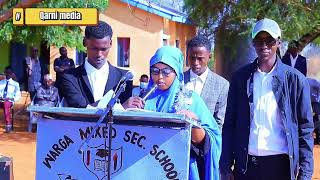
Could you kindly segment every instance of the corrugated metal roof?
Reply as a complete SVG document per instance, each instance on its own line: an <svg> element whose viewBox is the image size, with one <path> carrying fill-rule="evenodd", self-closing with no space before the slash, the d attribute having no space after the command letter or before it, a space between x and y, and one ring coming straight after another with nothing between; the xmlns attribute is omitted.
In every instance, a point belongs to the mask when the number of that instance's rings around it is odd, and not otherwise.
<svg viewBox="0 0 320 180"><path fill-rule="evenodd" d="M134 6L141 9L146 11L150 13L152 13L170 20L173 21L187 24L191 24L191 23L188 19L188 18L187 14L182 13L175 10L171 8L162 6L159 6L153 3L148 3L147 1L143 0L121 0L122 2L127 3L132 6Z"/></svg>

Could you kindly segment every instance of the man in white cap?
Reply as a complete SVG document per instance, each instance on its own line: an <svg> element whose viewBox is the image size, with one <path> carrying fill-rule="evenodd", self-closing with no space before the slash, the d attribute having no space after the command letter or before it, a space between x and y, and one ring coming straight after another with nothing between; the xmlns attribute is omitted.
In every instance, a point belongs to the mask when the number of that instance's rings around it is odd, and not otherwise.
<svg viewBox="0 0 320 180"><path fill-rule="evenodd" d="M222 154L220 161L221 179L252 180L292 180L296 179L307 180L311 180L313 172L313 127L310 97L310 88L307 80L303 75L293 68L282 63L279 56L277 55L277 51L280 46L281 31L277 23L270 19L265 18L257 22L254 27L252 33L252 42L258 57L251 63L240 69L234 73L230 84L225 121L223 128Z"/></svg>

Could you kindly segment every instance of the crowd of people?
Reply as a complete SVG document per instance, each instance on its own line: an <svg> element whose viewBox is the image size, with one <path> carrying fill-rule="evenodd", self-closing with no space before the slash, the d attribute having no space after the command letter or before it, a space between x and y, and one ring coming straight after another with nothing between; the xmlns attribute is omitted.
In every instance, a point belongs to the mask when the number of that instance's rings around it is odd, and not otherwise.
<svg viewBox="0 0 320 180"><path fill-rule="evenodd" d="M247 65L234 72L230 83L225 79L209 69L208 64L211 58L211 43L206 37L199 35L195 36L188 42L186 59L190 65L190 69L183 72L184 55L178 48L167 46L160 47L151 58L149 63L150 77L144 73L140 78L140 86L133 89L132 81L128 82L126 90L121 95L119 99L124 109L131 108L139 108L159 112L183 114L187 117L199 121L202 127L192 127L189 172L189 179L214 180L220 179L231 180L277 180L292 179L311 180L313 172L313 133L314 127L310 95L310 88L306 76L306 59L299 55L298 44L290 44L288 53L282 58L277 53L280 47L282 34L279 26L275 21L266 18L257 22L252 31L252 44L258 57ZM60 48L60 57L55 60L53 69L57 72L56 88L53 85L52 79L49 74L41 75L41 66L37 58L35 49L32 49L31 57L26 59L28 78L28 90L38 105L55 106L60 96L64 98L68 106L78 108L95 107L107 92L115 88L127 71L111 65L108 60L108 54L112 44L112 38L113 32L111 26L100 20L97 26L87 26L85 30L84 45L87 50L87 57L82 65L75 67L73 60L68 58L66 48ZM0 104L2 106L12 106L13 101L19 98L20 94L14 92L20 91L10 76L10 70L6 70L6 80L0 81L0 88L2 97L9 105ZM145 101L141 97L155 84L159 86ZM7 127L10 127L10 117L6 116ZM9 94L8 82L13 85Z"/></svg>

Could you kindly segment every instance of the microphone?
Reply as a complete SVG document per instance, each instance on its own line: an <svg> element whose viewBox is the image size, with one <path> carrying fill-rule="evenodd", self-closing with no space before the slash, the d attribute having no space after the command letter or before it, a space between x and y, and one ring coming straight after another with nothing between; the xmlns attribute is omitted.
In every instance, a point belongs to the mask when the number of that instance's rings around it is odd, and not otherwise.
<svg viewBox="0 0 320 180"><path fill-rule="evenodd" d="M131 80L133 80L134 75L131 71L127 71L127 73L123 76L122 77L119 82L123 82Z"/></svg>
<svg viewBox="0 0 320 180"><path fill-rule="evenodd" d="M156 84L152 84L154 85L150 88L152 89L148 89L150 90L143 95L142 96L143 101L145 101L153 92L154 94L154 92L158 87L158 85Z"/></svg>
<svg viewBox="0 0 320 180"><path fill-rule="evenodd" d="M129 71L127 71L125 75L122 76L117 85L114 91L115 92L117 92L118 91L121 84L126 84L126 80L127 81L133 80L134 75L133 72Z"/></svg>

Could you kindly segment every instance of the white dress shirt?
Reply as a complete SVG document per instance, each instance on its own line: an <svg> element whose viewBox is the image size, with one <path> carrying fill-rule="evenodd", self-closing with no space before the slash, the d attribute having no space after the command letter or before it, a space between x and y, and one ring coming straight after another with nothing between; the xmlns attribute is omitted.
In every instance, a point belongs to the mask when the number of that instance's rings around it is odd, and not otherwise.
<svg viewBox="0 0 320 180"><path fill-rule="evenodd" d="M5 79L1 80L0 83L0 97L3 98L4 98L4 92L7 82L8 80L9 82L8 81L7 93L6 98L12 98L15 100L13 101L18 101L20 99L21 95L19 84L19 83L15 81L11 78L9 80Z"/></svg>
<svg viewBox="0 0 320 180"><path fill-rule="evenodd" d="M204 73L203 73L199 76L196 74L191 70L190 71L190 83L189 81L186 85L186 89L194 91L200 95L201 95L201 94L204 84L209 72L209 70L207 67Z"/></svg>
<svg viewBox="0 0 320 180"><path fill-rule="evenodd" d="M281 118L280 111L276 101L275 96L272 90L272 82L274 70L277 63L269 73L262 72L259 68L254 74L253 87L253 100L254 112L253 119L251 120L249 141L249 145L248 149L250 155L263 156L273 155L280 154L288 154L288 147L283 120Z"/></svg>
<svg viewBox="0 0 320 180"><path fill-rule="evenodd" d="M291 66L291 67L295 67L296 62L298 57L298 53L295 58L291 56L293 55L290 54Z"/></svg>
<svg viewBox="0 0 320 180"><path fill-rule="evenodd" d="M92 92L94 99L95 102L99 100L103 97L104 92L108 77L109 73L109 65L107 61L107 59L105 63L100 69L97 69L90 64L86 58L84 66L91 86Z"/></svg>

